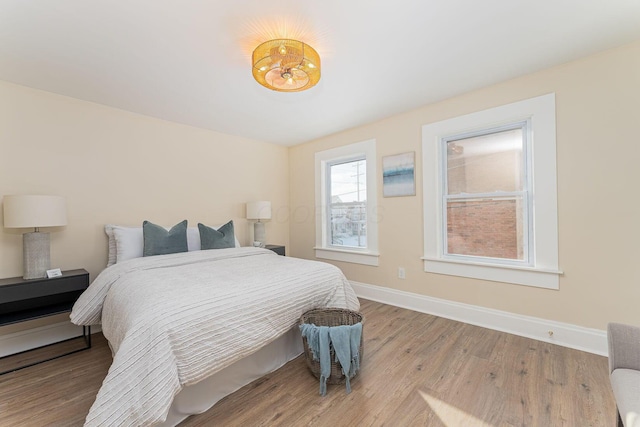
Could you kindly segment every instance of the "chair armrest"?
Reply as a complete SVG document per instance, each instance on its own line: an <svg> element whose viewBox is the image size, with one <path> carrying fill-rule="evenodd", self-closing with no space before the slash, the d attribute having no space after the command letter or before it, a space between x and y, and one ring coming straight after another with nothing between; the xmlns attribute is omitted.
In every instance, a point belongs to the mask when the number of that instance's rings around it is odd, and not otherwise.
<svg viewBox="0 0 640 427"><path fill-rule="evenodd" d="M608 348L609 353L608 357L610 374L615 369L620 368L640 370L640 327L616 323L609 323L607 328Z"/></svg>

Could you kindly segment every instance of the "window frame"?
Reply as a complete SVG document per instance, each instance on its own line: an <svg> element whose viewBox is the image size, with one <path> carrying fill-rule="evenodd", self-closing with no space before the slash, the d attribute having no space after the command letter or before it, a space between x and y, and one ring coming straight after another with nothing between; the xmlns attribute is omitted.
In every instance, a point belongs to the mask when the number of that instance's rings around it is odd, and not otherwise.
<svg viewBox="0 0 640 427"><path fill-rule="evenodd" d="M314 247L316 258L326 259L374 266L378 266L379 255L378 250L377 207L377 192L376 141L372 139L335 148L315 153L316 243ZM330 193L330 165L346 163L363 158L366 162L366 192L367 196L366 205L367 246L364 248L334 245L330 244L330 205L329 201Z"/></svg>
<svg viewBox="0 0 640 427"><path fill-rule="evenodd" d="M559 277L562 273L558 267L557 185L556 154L555 93L541 96L425 125L422 128L423 165L424 241L424 271L428 272L552 289L559 289ZM446 138L499 127L520 121L529 121L528 140L527 164L531 189L529 204L531 211L529 230L530 264L497 262L487 259L467 259L445 256L446 217L443 213L443 190L442 179L446 162L446 147L441 141Z"/></svg>

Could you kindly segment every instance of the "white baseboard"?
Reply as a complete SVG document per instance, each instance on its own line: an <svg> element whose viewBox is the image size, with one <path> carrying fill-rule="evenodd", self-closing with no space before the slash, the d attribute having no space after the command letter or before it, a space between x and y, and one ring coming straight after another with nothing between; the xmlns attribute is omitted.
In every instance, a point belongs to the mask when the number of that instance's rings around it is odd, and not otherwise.
<svg viewBox="0 0 640 427"><path fill-rule="evenodd" d="M606 331L587 328L571 324L564 323L461 303L354 281L350 281L357 295L362 298L458 321L470 324L559 345L600 355L607 356L608 352ZM550 337L549 331L554 332Z"/></svg>
<svg viewBox="0 0 640 427"><path fill-rule="evenodd" d="M60 322L54 324L48 325L4 335L0 335L0 357L10 355L35 348L82 335L82 327L74 325L69 322ZM101 331L100 325L92 327L92 334Z"/></svg>

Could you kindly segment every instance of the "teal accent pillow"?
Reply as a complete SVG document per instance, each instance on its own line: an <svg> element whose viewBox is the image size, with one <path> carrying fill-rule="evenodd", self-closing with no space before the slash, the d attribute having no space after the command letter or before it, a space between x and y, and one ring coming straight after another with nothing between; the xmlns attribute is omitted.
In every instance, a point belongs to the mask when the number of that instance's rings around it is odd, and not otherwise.
<svg viewBox="0 0 640 427"><path fill-rule="evenodd" d="M214 249L233 248L235 247L235 239L233 222L232 220L217 229L219 230L198 223L198 227L200 235L201 245L202 250Z"/></svg>
<svg viewBox="0 0 640 427"><path fill-rule="evenodd" d="M165 228L145 220L143 223L143 242L144 240L143 253L143 257L184 252L188 252L187 237L187 220L180 222L167 231Z"/></svg>

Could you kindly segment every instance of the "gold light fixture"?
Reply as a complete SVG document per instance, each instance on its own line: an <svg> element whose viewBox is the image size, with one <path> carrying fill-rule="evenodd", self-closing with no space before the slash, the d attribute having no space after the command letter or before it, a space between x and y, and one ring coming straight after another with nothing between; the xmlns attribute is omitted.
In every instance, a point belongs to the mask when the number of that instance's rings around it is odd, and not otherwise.
<svg viewBox="0 0 640 427"><path fill-rule="evenodd" d="M321 76L319 55L312 47L298 40L286 39L274 39L260 44L253 52L252 58L253 68L253 75L257 82L266 87L276 91L289 92L302 91L310 88L317 84Z"/></svg>

